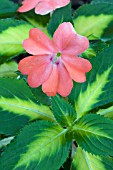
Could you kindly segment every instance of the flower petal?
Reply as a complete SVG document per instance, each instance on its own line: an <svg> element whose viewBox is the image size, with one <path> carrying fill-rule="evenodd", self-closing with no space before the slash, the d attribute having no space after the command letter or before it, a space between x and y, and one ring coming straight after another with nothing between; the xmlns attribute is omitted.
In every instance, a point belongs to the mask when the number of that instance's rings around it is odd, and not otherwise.
<svg viewBox="0 0 113 170"><path fill-rule="evenodd" d="M69 95L71 91L73 86L73 82L70 76L65 67L62 63L59 63L58 67L59 75L59 80L57 92L62 96L65 97Z"/></svg>
<svg viewBox="0 0 113 170"><path fill-rule="evenodd" d="M34 8L35 8L35 7L40 0L25 0L21 3L23 4L18 10L18 12L26 12Z"/></svg>
<svg viewBox="0 0 113 170"><path fill-rule="evenodd" d="M68 64L65 64L66 67L72 79L77 82L81 83L86 81L86 78L85 73L80 71Z"/></svg>
<svg viewBox="0 0 113 170"><path fill-rule="evenodd" d="M23 45L24 49L29 53L34 55L38 55L51 54L53 51L54 53L54 46L52 40L51 40L40 30L36 28L34 28L30 30L29 37L28 39L24 40Z"/></svg>
<svg viewBox="0 0 113 170"><path fill-rule="evenodd" d="M58 1L60 0L55 0L55 2L52 2L55 4L55 8L60 8L65 6L69 4L70 2L70 0L62 0Z"/></svg>
<svg viewBox="0 0 113 170"><path fill-rule="evenodd" d="M70 1L71 0L59 0L61 1L57 0L46 0L48 1L41 0L37 5L35 9L35 13L43 15L47 14L53 11L58 8L60 8L67 5Z"/></svg>
<svg viewBox="0 0 113 170"><path fill-rule="evenodd" d="M49 13L54 10L53 4L50 2L52 1L48 2L44 1L40 1L37 5L35 9L35 13L38 14L44 15Z"/></svg>
<svg viewBox="0 0 113 170"><path fill-rule="evenodd" d="M62 60L71 77L74 81L81 83L86 81L86 79L85 72L86 72L90 71L92 67L89 61L85 59L77 57L76 56L74 61L73 59L73 63L71 59L67 60L63 57Z"/></svg>
<svg viewBox="0 0 113 170"><path fill-rule="evenodd" d="M57 47L59 52L63 52L61 53L66 54L76 55L80 54L85 51L88 47L89 46L89 42L87 38L76 33L71 23L67 22L65 22L61 24L60 25L56 31L55 32L53 38L53 40Z"/></svg>
<svg viewBox="0 0 113 170"><path fill-rule="evenodd" d="M62 55L62 59L63 63L68 63L77 69L83 72L88 72L92 69L92 65L91 64L87 59L81 58L77 56L66 55Z"/></svg>
<svg viewBox="0 0 113 170"><path fill-rule="evenodd" d="M47 14L52 11L56 9L57 8L59 8L67 5L70 1L71 0L59 0L61 1L57 0L53 1L55 0L23 0L22 4L24 4L17 10L20 12L26 12L34 8L35 8L35 12L38 14L44 15Z"/></svg>
<svg viewBox="0 0 113 170"><path fill-rule="evenodd" d="M55 96L57 92L58 82L58 69L56 64L54 64L53 67L52 74L51 72L50 76L46 82L42 84L42 91L48 95L49 96Z"/></svg>
<svg viewBox="0 0 113 170"><path fill-rule="evenodd" d="M43 56L29 56L25 58L20 61L18 67L19 71L23 74L29 74L34 67L38 67L37 68L41 66L43 64L50 62L50 56L45 55Z"/></svg>
<svg viewBox="0 0 113 170"><path fill-rule="evenodd" d="M28 77L28 82L29 86L32 86L30 87L35 88L39 86L47 80L50 75L52 71L52 66L53 68L52 63L51 61L50 63L48 63L44 64L37 68L37 66L34 68L33 69L29 74Z"/></svg>

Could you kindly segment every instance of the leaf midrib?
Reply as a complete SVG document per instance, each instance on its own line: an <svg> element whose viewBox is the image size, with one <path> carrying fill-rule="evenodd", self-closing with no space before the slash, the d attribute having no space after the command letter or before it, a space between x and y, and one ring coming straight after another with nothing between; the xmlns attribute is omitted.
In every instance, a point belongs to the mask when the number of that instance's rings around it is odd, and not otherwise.
<svg viewBox="0 0 113 170"><path fill-rule="evenodd" d="M63 135L68 131L68 129L63 129L62 131L55 136L54 137L52 136L52 138L48 142L42 145L39 147L35 151L32 152L32 154L31 153L29 157L31 157L35 152L41 151L41 149L43 149L44 147L47 147L47 145L51 144L53 141L57 140L57 138L58 138ZM15 170L15 167L12 169ZM24 159L25 160L25 158ZM19 165L17 164L17 165ZM18 166L17 166L18 167Z"/></svg>
<svg viewBox="0 0 113 170"><path fill-rule="evenodd" d="M102 86L102 84L105 84L103 83L104 82L104 79L100 79L98 80L98 84L96 85L95 89L92 90L91 93L87 96L87 99L84 102L80 108L80 110L77 113L78 118L81 116L81 113L82 115L84 114L87 112L91 109L92 104L90 106L89 109L84 111L84 108L87 108L87 105L89 103L89 100L91 100L92 98L94 98L95 94L97 93L98 90ZM108 70L107 71L109 71L110 73L111 69L112 69L112 67L108 68ZM106 85L108 82L106 82ZM95 83L95 81L94 82ZM90 86L90 84L89 85ZM105 87L105 85L104 86ZM110 70L109 69L110 69ZM103 88L102 89L103 89ZM100 96L100 95L99 95Z"/></svg>
<svg viewBox="0 0 113 170"><path fill-rule="evenodd" d="M108 136L103 136L101 133L103 132L100 132L100 134L93 132L92 131L83 129L78 127L74 127L74 130L76 130L80 131L78 130L83 131L87 133L91 133L91 134L99 136L105 138L105 137L109 139L113 140L113 138L112 138Z"/></svg>
<svg viewBox="0 0 113 170"><path fill-rule="evenodd" d="M27 110L35 112L33 113L38 113L39 114L49 118L53 120L54 120L53 117L50 116L40 111L32 109L28 107L20 106L21 105L10 104L7 102L0 102L0 104L11 106L18 107L16 108L21 108Z"/></svg>
<svg viewBox="0 0 113 170"><path fill-rule="evenodd" d="M101 86L102 82L101 84L99 80L97 87L96 85L96 87L92 92L92 93L87 96L87 100L84 101L84 103L81 108L79 112L79 116L82 112L83 114L82 110L87 104L92 97L93 99L93 96L95 96L97 89Z"/></svg>
<svg viewBox="0 0 113 170"><path fill-rule="evenodd" d="M58 105L60 110L62 114L65 119L66 123L67 121L68 126L71 126L72 121L71 123L70 121L66 115L65 115L63 110L61 108L56 100L55 100L57 104ZM68 116L69 116L69 115L68 114Z"/></svg>

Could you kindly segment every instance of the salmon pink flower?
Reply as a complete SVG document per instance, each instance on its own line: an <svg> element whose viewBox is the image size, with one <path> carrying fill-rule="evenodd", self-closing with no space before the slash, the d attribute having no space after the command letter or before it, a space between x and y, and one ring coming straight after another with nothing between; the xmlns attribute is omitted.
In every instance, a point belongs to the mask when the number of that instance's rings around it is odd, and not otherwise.
<svg viewBox="0 0 113 170"><path fill-rule="evenodd" d="M35 13L37 14L44 15L49 13L55 10L55 9L63 7L70 3L70 0L23 0L22 5L18 10L18 12L26 12L34 8L35 8Z"/></svg>
<svg viewBox="0 0 113 170"><path fill-rule="evenodd" d="M67 22L63 22L58 28L55 32L53 36L53 40L50 40L43 32L36 28L31 29L29 34L29 38L25 40L24 39L23 46L27 52L33 55L25 58L21 60L18 67L21 73L24 74L28 75L28 83L32 88L36 88L42 84L42 88L43 92L47 94L49 96L53 96L57 94L58 92L61 96L65 97L70 94L71 91L73 86L73 82L72 79L77 82L81 83L86 81L86 78L85 73L90 71L92 67L89 61L85 59L78 57L78 55L85 51L88 47L89 46L89 42L87 38L83 36L78 35L75 31L71 23Z"/></svg>

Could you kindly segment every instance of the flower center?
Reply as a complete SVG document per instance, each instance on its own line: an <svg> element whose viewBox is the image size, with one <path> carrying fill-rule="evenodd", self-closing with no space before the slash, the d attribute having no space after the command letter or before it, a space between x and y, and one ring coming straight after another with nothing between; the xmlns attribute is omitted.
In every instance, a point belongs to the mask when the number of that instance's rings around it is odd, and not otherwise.
<svg viewBox="0 0 113 170"><path fill-rule="evenodd" d="M57 59L58 58L62 55L61 54L59 51L56 55Z"/></svg>
<svg viewBox="0 0 113 170"><path fill-rule="evenodd" d="M53 64L56 63L58 64L59 62L58 61L59 61L59 58L61 57L61 53L59 52L54 56L54 58L52 59ZM58 63L57 63L58 62Z"/></svg>

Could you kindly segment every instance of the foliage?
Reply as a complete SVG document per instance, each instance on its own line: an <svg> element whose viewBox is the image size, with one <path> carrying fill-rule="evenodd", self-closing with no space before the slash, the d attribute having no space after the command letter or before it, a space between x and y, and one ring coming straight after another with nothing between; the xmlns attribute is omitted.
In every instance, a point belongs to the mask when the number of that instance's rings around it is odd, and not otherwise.
<svg viewBox="0 0 113 170"><path fill-rule="evenodd" d="M83 5L73 12L71 3L64 7L57 9L52 13L54 14L42 16L34 14L34 10L20 15L17 11L19 5L10 0L1 0L0 11L0 170L70 170L113 170L113 28L113 0L92 0L91 3ZM36 27L42 30L51 37L52 37L58 26L64 22L71 22L75 28L76 32L87 37L90 42L89 48L82 54L80 56L88 59L92 65L92 70L88 73L86 82L82 83L74 83L73 89L68 97L64 98L59 95L53 97L49 97L44 94L40 88L32 88L28 86L26 76L18 72L17 61L29 55L25 51L22 45L23 40L28 37L30 29Z"/></svg>

